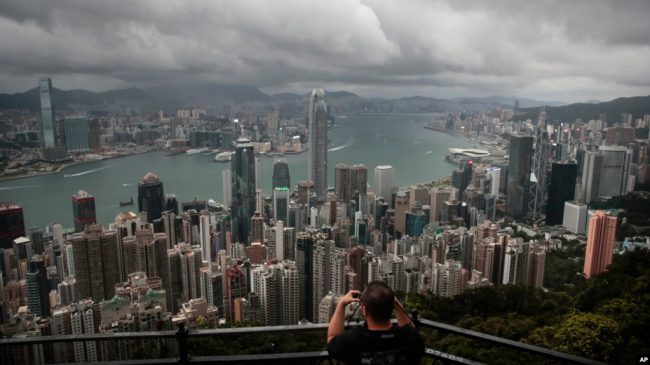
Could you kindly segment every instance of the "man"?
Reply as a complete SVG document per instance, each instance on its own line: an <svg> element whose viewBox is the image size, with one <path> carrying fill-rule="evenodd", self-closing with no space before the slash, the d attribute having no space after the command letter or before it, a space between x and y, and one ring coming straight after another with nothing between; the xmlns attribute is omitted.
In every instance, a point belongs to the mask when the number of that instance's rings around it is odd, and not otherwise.
<svg viewBox="0 0 650 365"><path fill-rule="evenodd" d="M347 364L370 364L374 365L395 364L418 364L424 352L424 344L409 316L399 302L395 298L392 289L382 282L378 281L372 281L362 295L358 290L352 290L340 299L328 327L328 349L330 356ZM362 314L365 319L365 326L345 330L345 309L348 304L360 302ZM397 325L391 324L391 315L394 308L397 321Z"/></svg>

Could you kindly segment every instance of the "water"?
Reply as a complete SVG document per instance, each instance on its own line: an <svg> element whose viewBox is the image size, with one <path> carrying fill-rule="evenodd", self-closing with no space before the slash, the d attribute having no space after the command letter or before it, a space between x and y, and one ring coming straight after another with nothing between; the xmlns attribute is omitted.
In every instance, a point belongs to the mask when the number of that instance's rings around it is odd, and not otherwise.
<svg viewBox="0 0 650 365"><path fill-rule="evenodd" d="M88 163L67 168L58 173L10 181L0 182L0 201L13 201L24 208L26 227L45 226L53 222L62 223L66 228L73 225L70 196L80 189L85 190L96 197L97 219L104 225L110 223L119 212L137 209L137 184L141 177L149 171L156 173L163 181L165 193L175 193L179 202L189 201L195 198L222 201L221 170L230 168L230 164L213 162L214 155L184 155L166 156L162 151ZM339 116L329 135L331 142L328 154L328 186L334 186L334 167L339 162L348 164L363 163L368 167L368 183L372 184L375 166L385 164L392 165L396 171L396 183L401 186L429 181L450 175L454 166L443 161L449 147L471 147L463 138L425 129L422 125L432 117L424 114L385 114L381 115L369 115ZM292 186L300 180L305 180L307 175L307 152L297 155L286 155L289 165ZM261 185L266 194L270 192L272 172L274 158L260 156ZM131 195L136 204L120 208L119 202L128 200Z"/></svg>

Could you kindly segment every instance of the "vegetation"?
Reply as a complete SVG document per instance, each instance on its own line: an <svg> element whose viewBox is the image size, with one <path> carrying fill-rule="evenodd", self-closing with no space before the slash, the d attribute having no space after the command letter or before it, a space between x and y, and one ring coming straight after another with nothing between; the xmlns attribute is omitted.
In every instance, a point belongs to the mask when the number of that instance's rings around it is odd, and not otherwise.
<svg viewBox="0 0 650 365"><path fill-rule="evenodd" d="M638 251L624 254L615 258L608 271L589 280L569 278L571 286L548 292L542 290L518 286L489 286L467 291L453 298L444 298L413 294L408 295L406 305L418 309L421 317L456 325L461 327L610 363L630 363L638 361L639 356L650 353L650 341L646 334L650 326L650 252ZM490 364L516 364L524 362L545 363L549 361L513 351L451 335L423 330L428 346L436 349Z"/></svg>

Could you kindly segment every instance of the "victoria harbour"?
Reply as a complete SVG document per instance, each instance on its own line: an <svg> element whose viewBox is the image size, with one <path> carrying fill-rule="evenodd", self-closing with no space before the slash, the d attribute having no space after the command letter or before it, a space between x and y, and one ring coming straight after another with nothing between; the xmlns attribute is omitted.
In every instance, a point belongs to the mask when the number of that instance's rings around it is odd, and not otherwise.
<svg viewBox="0 0 650 365"><path fill-rule="evenodd" d="M230 163L215 163L213 154L167 156L164 152L154 152L72 166L57 173L9 181L0 183L1 201L13 201L24 208L26 227L45 226L57 221L67 228L72 225L70 196L82 188L96 197L98 223L106 224L111 223L119 212L137 210L137 201L134 205L122 207L118 203L132 198L137 200L137 184L144 174L150 171L158 175L164 185L165 193L175 194L181 203L193 199L223 201L221 171L230 168ZM450 147L470 147L463 137L424 129L423 125L432 118L432 114L369 114L361 115L338 116L335 125L329 131L330 145L328 152L329 186L333 185L333 170L337 163L356 164L364 163L371 172L377 165L386 164L394 166L396 170L396 183L401 186L422 182L426 182L448 176L456 165L445 162L444 157ZM292 185L307 178L307 153L283 156L289 163ZM259 156L261 187L266 194L270 193L274 158ZM373 175L368 173L368 183L372 184Z"/></svg>

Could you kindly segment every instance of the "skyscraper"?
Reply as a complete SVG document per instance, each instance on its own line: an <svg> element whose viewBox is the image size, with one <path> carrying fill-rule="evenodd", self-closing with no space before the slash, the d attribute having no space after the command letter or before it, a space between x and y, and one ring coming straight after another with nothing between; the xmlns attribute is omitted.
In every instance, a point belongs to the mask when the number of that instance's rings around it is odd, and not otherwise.
<svg viewBox="0 0 650 365"><path fill-rule="evenodd" d="M231 209L233 242L239 242L245 244L249 244L250 220L254 213L256 204L255 195L255 182L256 178L255 173L255 163L253 146L248 139L242 137L237 139L235 152L232 156L231 165L231 183L232 202Z"/></svg>
<svg viewBox="0 0 650 365"><path fill-rule="evenodd" d="M605 212L599 210L589 219L589 223L587 239L587 245L583 273L588 278L605 271L607 267L612 261L616 230L617 218L609 215Z"/></svg>
<svg viewBox="0 0 650 365"><path fill-rule="evenodd" d="M147 215L147 221L152 222L160 218L164 209L165 200L163 185L158 176L151 172L147 172L138 184L138 208L139 212L145 212Z"/></svg>
<svg viewBox="0 0 650 365"><path fill-rule="evenodd" d="M623 146L601 146L600 149L603 157L602 161L599 194L599 198L609 198L627 193L627 184L632 156L632 151Z"/></svg>
<svg viewBox="0 0 650 365"><path fill-rule="evenodd" d="M452 172L452 186L459 190L459 196L462 199L464 191L470 183L472 179L473 169L473 160L465 160L460 163L458 168Z"/></svg>
<svg viewBox="0 0 650 365"><path fill-rule="evenodd" d="M576 201L567 201L564 205L563 221L562 225L569 231L575 234L584 234L586 231L586 224L587 220L588 206L582 202Z"/></svg>
<svg viewBox="0 0 650 365"><path fill-rule="evenodd" d="M281 221L287 223L289 214L289 197L290 192L288 188L284 187L273 188L273 216L276 222Z"/></svg>
<svg viewBox="0 0 650 365"><path fill-rule="evenodd" d="M374 173L374 190L378 198L383 198L385 201L390 203L391 199L392 191L394 185L395 175L395 171L393 167L389 165L380 165L375 168Z"/></svg>
<svg viewBox="0 0 650 365"><path fill-rule="evenodd" d="M11 248L14 239L25 235L25 227L22 207L21 207L11 202L0 203L0 248Z"/></svg>
<svg viewBox="0 0 650 365"><path fill-rule="evenodd" d="M95 224L96 222L95 197L83 190L79 190L77 194L72 195L71 199L72 201L73 218L74 220L75 232L79 232L83 231L86 225Z"/></svg>
<svg viewBox="0 0 650 365"><path fill-rule="evenodd" d="M286 159L276 159L273 168L272 187L275 188L281 187L286 188L291 188L290 180L290 176L288 163Z"/></svg>
<svg viewBox="0 0 650 365"><path fill-rule="evenodd" d="M583 165L580 200L585 203L590 203L593 201L598 200L602 161L602 154L594 151L585 151L583 159Z"/></svg>
<svg viewBox="0 0 650 365"><path fill-rule="evenodd" d="M553 163L551 171L551 179L548 190L548 200L546 216L546 225L558 225L563 223L564 203L574 199L577 172L577 165L573 163L569 164L557 163Z"/></svg>
<svg viewBox="0 0 650 365"><path fill-rule="evenodd" d="M517 221L525 218L527 213L531 167L531 160L533 153L533 137L529 136L511 136L509 151L508 180L506 196L506 214Z"/></svg>
<svg viewBox="0 0 650 365"><path fill-rule="evenodd" d="M89 130L89 122L87 117L79 115L80 116L66 116L64 119L66 143L67 151L70 153L86 153L90 151Z"/></svg>
<svg viewBox="0 0 650 365"><path fill-rule="evenodd" d="M103 231L102 225L90 225L81 233L73 234L70 239L73 254L74 272L77 282L77 298L91 298L96 302L113 297L114 293L114 284L119 282L119 276L117 246L117 235L116 231Z"/></svg>
<svg viewBox="0 0 650 365"><path fill-rule="evenodd" d="M348 165L340 163L335 166L335 189L339 202L347 203L354 198L354 192L364 194L367 192L367 168L364 164Z"/></svg>
<svg viewBox="0 0 650 365"><path fill-rule="evenodd" d="M40 97L41 109L41 130L43 147L44 149L56 147L55 132L55 113L52 102L52 93L53 91L51 78L41 77L39 80Z"/></svg>
<svg viewBox="0 0 650 365"><path fill-rule="evenodd" d="M309 99L309 110L308 118L309 140L308 173L308 179L314 183L314 188L317 199L322 201L325 199L327 190L327 146L328 142L327 131L327 105L324 91L321 89L313 89Z"/></svg>

